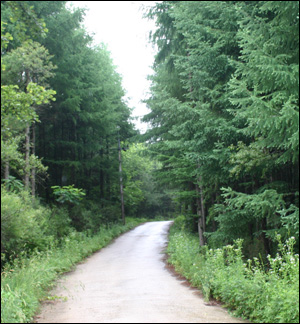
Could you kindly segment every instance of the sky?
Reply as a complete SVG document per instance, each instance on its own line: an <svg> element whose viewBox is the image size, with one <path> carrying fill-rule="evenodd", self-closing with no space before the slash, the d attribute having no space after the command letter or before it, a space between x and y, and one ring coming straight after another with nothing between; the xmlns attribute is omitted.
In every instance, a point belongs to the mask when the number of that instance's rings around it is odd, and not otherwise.
<svg viewBox="0 0 300 324"><path fill-rule="evenodd" d="M147 76L153 74L152 66L154 59L155 51L152 44L149 41L149 32L155 29L155 22L143 17L143 7L148 7L155 4L155 1L70 1L70 5L76 7L87 8L84 25L89 34L92 34L96 44L105 43L110 53L117 71L122 77L123 80L122 85L126 92L125 100L130 108L134 108L132 115L134 117L141 117L149 112L145 104L140 101L145 100L149 91L150 83L147 79ZM134 121L136 126L142 133L147 129L147 125L138 119Z"/></svg>

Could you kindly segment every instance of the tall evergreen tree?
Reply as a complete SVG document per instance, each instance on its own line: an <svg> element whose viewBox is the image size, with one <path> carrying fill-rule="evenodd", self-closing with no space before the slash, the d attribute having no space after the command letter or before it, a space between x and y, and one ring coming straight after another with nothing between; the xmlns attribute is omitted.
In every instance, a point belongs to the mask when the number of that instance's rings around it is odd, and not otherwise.
<svg viewBox="0 0 300 324"><path fill-rule="evenodd" d="M298 140L298 69L299 59L298 2L281 3L277 2L185 1L166 1L158 5L150 12L150 16L155 17L158 27L153 39L159 50L155 66L156 74L153 78L152 94L147 102L151 112L144 118L154 126L148 133L148 138L152 138L152 148L163 163L161 177L177 189L178 197L185 197L192 213L200 216L199 236L202 245L208 235L211 242L229 242L238 237L250 238L251 244L255 244L255 236L263 242L263 249L269 254L274 231L280 230L287 234L287 224L297 232L298 198Z"/></svg>
<svg viewBox="0 0 300 324"><path fill-rule="evenodd" d="M124 101L124 91L121 84L121 78L116 72L108 51L104 45L94 46L92 37L85 31L82 25L84 14L84 9L68 9L65 1L27 1L23 2L3 4L8 29L12 30L15 39L8 50L3 52L8 60L14 52L8 53L13 47L18 47L20 38L15 35L22 35L23 39L31 38L44 46L52 56L51 60L57 67L55 75L52 79L47 78L50 85L57 93L55 102L38 111L40 123L36 126L36 154L43 158L44 163L48 168L49 177L46 184L38 187L39 193L50 200L50 185L75 185L86 190L88 199L93 199L101 203L104 208L119 200L118 185L117 126L119 126L122 140L134 135L133 125L130 121L130 109ZM34 29L27 29L22 27L27 24L27 20L39 22L46 33L36 33ZM14 9L21 16L21 28L16 22L9 19ZM18 79L17 74L11 68L11 76L7 69L6 78ZM39 80L40 84L44 83L40 73ZM35 61L33 57L31 63L34 67ZM30 78L35 78L33 71Z"/></svg>

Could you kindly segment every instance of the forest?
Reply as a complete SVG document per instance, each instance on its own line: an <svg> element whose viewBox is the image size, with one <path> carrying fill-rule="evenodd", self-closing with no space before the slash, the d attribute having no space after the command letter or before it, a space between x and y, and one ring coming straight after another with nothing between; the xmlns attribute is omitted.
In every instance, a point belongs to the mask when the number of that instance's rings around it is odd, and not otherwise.
<svg viewBox="0 0 300 324"><path fill-rule="evenodd" d="M154 19L157 27L149 36L149 41L158 49L153 64L154 74L151 79L151 94L144 100L151 112L142 118L150 126L144 135L135 129L131 114L132 109L124 99L126 91L105 44L95 44L83 25L85 10L68 7L68 1L1 1L1 266L3 283L1 287L1 322L28 322L32 318L43 293L32 292L39 297L30 300L17 289L19 281L11 282L14 273L47 256L69 249L72 241L80 253L69 265L51 265L55 273L65 272L82 257L97 249L99 235L115 236L139 222L155 219L174 219L169 246L170 262L209 297L221 300L238 314L255 322L299 323L299 209L299 1L160 1L144 14L144 19ZM120 175L122 180L127 228L121 214ZM50 287L54 275L38 288ZM122 175L119 171L119 153L122 157ZM89 244L88 252L81 250ZM215 273L217 267L223 272Z"/></svg>

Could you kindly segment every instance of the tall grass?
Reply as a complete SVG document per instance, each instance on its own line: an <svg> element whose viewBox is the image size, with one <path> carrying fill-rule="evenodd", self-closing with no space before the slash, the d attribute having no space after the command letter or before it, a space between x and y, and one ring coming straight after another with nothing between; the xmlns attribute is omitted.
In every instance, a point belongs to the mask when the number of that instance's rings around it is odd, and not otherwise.
<svg viewBox="0 0 300 324"><path fill-rule="evenodd" d="M283 244L278 236L279 244L279 251L275 258L268 256L268 270L257 258L245 261L242 252L242 240L237 240L234 245L229 245L219 249L199 248L197 237L176 228L171 229L168 250L169 262L174 265L176 270L185 276L195 286L202 289L204 295L207 300L212 297L223 302L225 306L232 310L236 316L241 316L257 323L299 323L299 255L293 253L293 247L295 243L293 236Z"/></svg>
<svg viewBox="0 0 300 324"><path fill-rule="evenodd" d="M125 226L121 225L114 225L109 228L101 229L97 235L90 236L85 233L72 232L67 236L63 238L63 242L59 246L54 243L46 250L42 252L37 251L29 257L22 253L16 258L12 264L7 264L4 269L1 275L1 323L23 323L30 322L40 305L40 301L47 297L47 293L54 283L56 278L62 273L69 271L77 263L94 252L107 245L114 238L126 231L145 221L141 219L127 219L127 223Z"/></svg>

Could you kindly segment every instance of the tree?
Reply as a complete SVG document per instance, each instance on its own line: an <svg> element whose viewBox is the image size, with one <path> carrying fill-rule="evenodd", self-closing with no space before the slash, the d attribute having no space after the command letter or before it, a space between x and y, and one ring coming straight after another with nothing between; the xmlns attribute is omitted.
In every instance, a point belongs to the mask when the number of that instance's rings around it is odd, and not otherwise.
<svg viewBox="0 0 300 324"><path fill-rule="evenodd" d="M97 201L103 209L110 208L111 202L116 205L119 198L118 187L119 178L118 173L117 142L117 125L120 125L120 135L122 140L134 135L133 126L130 121L130 110L123 99L124 93L121 83L121 78L116 72L111 58L106 46L102 44L95 46L92 42L92 38L81 25L84 13L83 9L67 9L64 1L60 2L34 2L29 2L33 7L36 15L45 21L48 31L46 37L37 38L49 51L53 56L52 61L57 67L55 76L49 81L50 87L57 91L56 99L51 108L47 107L40 112L41 123L36 126L37 136L37 154L43 157L49 173L45 188L39 187L40 194L49 200L53 198L49 189L52 185L59 185L63 186L72 184L85 190L88 198Z"/></svg>
<svg viewBox="0 0 300 324"><path fill-rule="evenodd" d="M253 192L265 195L273 188L273 199L279 199L283 194L284 202L271 216L266 210L260 222L260 227L267 237L262 235L266 252L270 251L271 244L268 239L275 241L274 229L278 231L282 228L282 214L284 210L292 208L296 215L299 204L298 198L299 186L298 176L299 146L299 86L299 18L297 12L299 8L299 2L290 1L283 3L271 1L267 2L259 2L254 8L255 15L246 15L241 8L242 17L238 34L242 54L235 75L230 82L230 99L235 107L229 111L235 116L235 120L244 120L245 124L241 130L251 141L239 144L233 153L231 161L234 166L233 173L237 176L242 173L249 173L254 181ZM265 201L256 201L257 195L249 195L248 199L259 208L263 208Z"/></svg>
<svg viewBox="0 0 300 324"><path fill-rule="evenodd" d="M199 216L199 237L202 245L208 235L210 240L222 234L231 244L230 227L225 231L223 221L231 219L227 224L233 227L240 225L246 230L238 234L248 240L249 245L254 243L256 236L262 241L266 254L275 245L271 242L275 230L284 230L281 218L284 213L292 222L290 226L295 230L298 201L298 156L299 152L298 135L298 65L299 59L298 2L281 3L277 2L185 1L166 1L159 4L150 12L150 16L155 17L158 27L153 38L159 50L155 66L156 75L152 79L152 93L147 103L151 111L144 119L154 126L145 137L152 142L151 149L162 163L161 180L171 185L178 199L187 206L185 213ZM274 210L275 216L264 206L275 201L281 201ZM234 219L226 217L229 213L237 215ZM247 218L245 214L250 215L254 210L258 214ZM225 195L231 189L236 195ZM250 203L238 205L244 199ZM258 208L252 209L250 201Z"/></svg>
<svg viewBox="0 0 300 324"><path fill-rule="evenodd" d="M19 144L22 139L21 133L22 133L25 124L38 121L38 117L35 110L31 109L33 105L39 105L42 103L47 103L53 99L54 92L50 90L46 90L42 87L30 82L25 89L21 89L16 85L8 85L2 84L1 87L1 158L5 165L4 178L8 180L9 178L9 167L11 167L18 173L22 173L24 166L19 148ZM1 35L2 45L5 50L12 36L4 31L4 24L1 24ZM5 59L1 58L1 65L2 75L5 75L6 71ZM40 170L44 170L42 164L35 159L36 163Z"/></svg>
<svg viewBox="0 0 300 324"><path fill-rule="evenodd" d="M2 83L11 84L17 84L19 88L26 93L28 91L28 86L30 82L41 85L46 86L46 81L53 76L53 72L54 67L50 60L51 57L46 49L38 43L30 41L28 41L21 46L5 55L3 61L5 68L1 76ZM35 189L36 167L34 162L35 160L35 122L39 120L36 118L31 122L25 122L25 155L24 178L24 184L26 189L29 190L30 173L32 183L31 190L33 197L35 194ZM30 108L37 110L45 101L41 100L35 102L36 106ZM30 146L32 149L32 154L31 158L32 162L32 166L30 166ZM32 139L30 142L30 126L32 129Z"/></svg>
<svg viewBox="0 0 300 324"><path fill-rule="evenodd" d="M160 168L160 163L149 155L148 149L146 145L142 143L132 143L128 149L124 152L122 152L122 163L124 178L124 197L126 210L126 214L137 217L142 216L153 218L157 215L161 216L165 216L172 211L173 207L170 200L169 194L164 190L162 186L157 185L156 174Z"/></svg>
<svg viewBox="0 0 300 324"><path fill-rule="evenodd" d="M228 56L236 57L238 50L234 35L236 31L237 20L233 7L228 5L224 2L204 2L200 3L189 1L172 3L167 14L172 18L172 30L176 30L176 34L181 35L180 49L176 46L171 47L176 49L171 55L174 66L172 73L176 78L163 79L158 77L164 68L163 64L157 65L157 86L153 88L158 99L154 98L148 101L151 108L157 106L160 110L161 125L165 125L164 137L159 132L159 138L163 139L166 145L162 144L161 146L173 148L166 155L170 157L169 168L174 168L173 178L185 185L183 191L190 190L190 195L183 194L180 196L188 198L192 213L199 216L199 237L202 245L204 244L205 218L206 211L204 195L205 187L209 186L215 188L218 177L214 183L210 180L206 181L206 175L211 175L212 168L216 169L217 154L212 151L216 149L215 143L222 143L226 140L224 134L231 128L232 135L234 130L231 124L227 126L230 115L225 111L229 102L224 95L225 85L234 69L233 65ZM181 86L180 96L173 90ZM157 124L152 111L147 118L151 118ZM168 35L165 35L167 43L172 43L173 39L168 40ZM176 157L180 158L181 162L176 162ZM177 168L181 164L181 173ZM165 102L159 92L166 98ZM221 130L215 133L216 128ZM227 24L230 19L231 24ZM206 191L212 190L207 188ZM214 25L214 29L210 26Z"/></svg>
<svg viewBox="0 0 300 324"><path fill-rule="evenodd" d="M38 17L30 1L1 1L1 20L6 26L8 34L11 36L10 41L4 46L3 46L1 54L11 51L11 50L21 46L23 42L27 41L36 37L45 37L47 30L45 23L40 17Z"/></svg>
<svg viewBox="0 0 300 324"><path fill-rule="evenodd" d="M242 57L234 77L231 81L231 100L236 108L232 111L238 119L246 118L247 124L243 131L246 135L256 138L250 147L269 150L267 152L272 152L274 160L278 164L289 163L298 164L299 148L299 103L298 99L299 87L299 18L297 12L299 8L299 2L289 1L283 4L272 0L268 2L260 2L257 9L260 14L251 18L247 16L240 21L241 27L238 34L240 47L242 48Z"/></svg>

